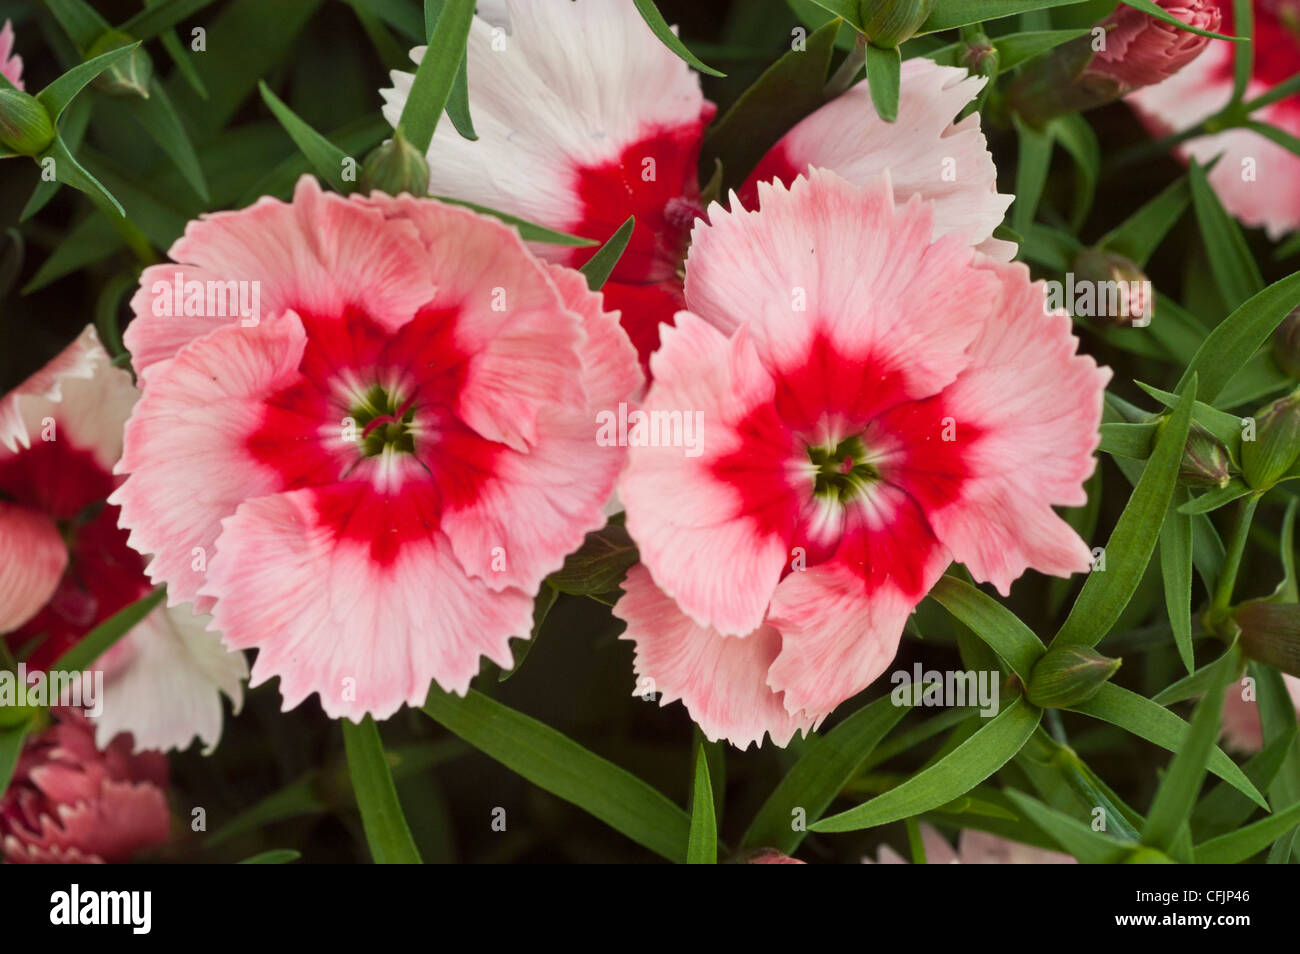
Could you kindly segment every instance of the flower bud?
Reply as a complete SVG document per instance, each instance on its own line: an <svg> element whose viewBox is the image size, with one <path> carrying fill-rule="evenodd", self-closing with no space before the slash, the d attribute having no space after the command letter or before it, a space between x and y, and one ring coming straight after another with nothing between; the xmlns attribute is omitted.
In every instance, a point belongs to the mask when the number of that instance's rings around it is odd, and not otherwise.
<svg viewBox="0 0 1300 954"><path fill-rule="evenodd" d="M1067 305L1077 313L1076 305L1091 299L1090 317L1101 324L1119 327L1144 327L1150 323L1154 310L1154 300L1151 284L1144 272L1126 257L1097 248L1085 248L1077 254L1073 266L1075 295Z"/></svg>
<svg viewBox="0 0 1300 954"><path fill-rule="evenodd" d="M1180 28L1128 6L1121 4L1110 18L1101 25L1107 30L1103 45L1089 64L1088 73L1107 75L1117 81L1124 93L1161 82L1180 70L1199 55L1209 42L1209 38ZM1214 0L1156 0L1157 4L1187 25L1211 32L1218 31L1221 21L1221 12Z"/></svg>
<svg viewBox="0 0 1300 954"><path fill-rule="evenodd" d="M113 95L149 97L149 87L153 70L151 60L142 47L137 47L123 59L117 61L94 80L96 88ZM119 30L108 30L97 39L85 55L88 60L136 42L133 38Z"/></svg>
<svg viewBox="0 0 1300 954"><path fill-rule="evenodd" d="M33 96L14 89L0 89L0 145L20 155L36 156L45 151L55 138L54 126L47 111Z"/></svg>
<svg viewBox="0 0 1300 954"><path fill-rule="evenodd" d="M912 37L929 16L934 6L934 0L861 0L859 7L859 16L862 24L861 31L875 47L893 48Z"/></svg>
<svg viewBox="0 0 1300 954"><path fill-rule="evenodd" d="M1293 676L1300 676L1300 605L1257 600L1245 603L1233 610L1232 617L1240 631L1239 643L1246 657L1274 667Z"/></svg>
<svg viewBox="0 0 1300 954"><path fill-rule="evenodd" d="M966 41L961 54L960 63L973 75L993 79L998 75L999 63L999 54L992 42L985 34L981 33Z"/></svg>
<svg viewBox="0 0 1300 954"><path fill-rule="evenodd" d="M1300 309L1290 313L1277 328L1272 338L1273 355L1279 368L1290 377L1300 379Z"/></svg>
<svg viewBox="0 0 1300 954"><path fill-rule="evenodd" d="M1277 400L1260 409L1255 415L1255 440L1242 440L1241 451L1242 472L1246 482L1253 489L1264 490L1273 486L1290 468L1300 454L1300 391Z"/></svg>
<svg viewBox="0 0 1300 954"><path fill-rule="evenodd" d="M1035 665L1031 672L1027 695L1030 702L1041 708L1063 708L1076 705L1090 698L1111 678L1121 665L1122 660L1104 657L1087 645L1068 645L1049 650Z"/></svg>
<svg viewBox="0 0 1300 954"><path fill-rule="evenodd" d="M362 192L379 191L394 195L405 192L415 196L424 196L428 194L429 172L426 158L406 140L401 131L397 129L391 139L373 150L363 163L361 182Z"/></svg>
<svg viewBox="0 0 1300 954"><path fill-rule="evenodd" d="M1184 486L1199 487L1224 487L1231 481L1231 461L1227 447L1216 437L1199 424L1192 423L1179 470L1179 480Z"/></svg>

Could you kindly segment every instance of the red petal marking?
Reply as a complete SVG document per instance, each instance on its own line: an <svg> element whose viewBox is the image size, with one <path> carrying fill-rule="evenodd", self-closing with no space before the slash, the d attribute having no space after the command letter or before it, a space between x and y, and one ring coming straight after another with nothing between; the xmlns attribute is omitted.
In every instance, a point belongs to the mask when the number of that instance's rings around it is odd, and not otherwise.
<svg viewBox="0 0 1300 954"><path fill-rule="evenodd" d="M777 374L776 402L757 407L733 426L742 443L737 450L714 461L712 475L738 492L737 512L754 520L758 533L779 535L791 545L805 547L808 567L829 558L846 559L872 585L875 564L886 568L882 580L891 576L910 595L923 584L922 549L938 545L924 517L924 510L957 499L969 474L967 454L982 432L949 408L942 394L922 401L904 401L903 373L871 357L852 357L842 354L828 338L816 336L804 364ZM814 477L796 478L797 468L807 461L807 447L860 434L870 454L874 448L889 455L888 465L881 465L881 480L902 490L911 499L884 528L849 530L836 550L813 545L805 506L813 495ZM950 416L956 421L956 441L942 441L943 421ZM837 432L825 436L821 426L829 421ZM902 561L890 570L889 560Z"/></svg>
<svg viewBox="0 0 1300 954"><path fill-rule="evenodd" d="M263 421L246 443L251 456L281 475L283 491L317 486L317 518L341 540L369 543L371 556L381 566L391 565L405 542L426 538L438 529L442 507L456 507L476 498L484 482L496 472L498 455L511 452L507 447L479 437L454 416L454 406L466 373L468 356L455 345L454 334L455 309L425 309L392 334L356 310L341 319L303 316L308 339L300 367L303 378L267 399ZM413 392L405 395L398 416L414 408L417 422L430 432L416 439L415 457L429 472L406 471L398 491L379 491L370 480L369 471L344 477L362 458L341 456L322 442L321 429L339 427L352 410L335 395L334 385L345 372L364 387L398 378Z"/></svg>
<svg viewBox="0 0 1300 954"><path fill-rule="evenodd" d="M642 283L662 281L674 276L685 252L691 222L680 213L681 201L698 206L699 195L697 164L704 126L715 110L708 103L700 120L675 127L657 129L625 147L617 158L603 164L574 170L573 190L584 206L581 217L564 231L604 243L631 214L637 218L633 234L611 277L621 282ZM595 249L574 253L579 264L590 258ZM647 181L650 159L653 163L653 177Z"/></svg>
<svg viewBox="0 0 1300 954"><path fill-rule="evenodd" d="M682 282L675 277L655 284L630 284L612 281L607 282L602 289L605 310L621 312L620 323L637 349L643 372L649 377L649 358L660 346L661 324L674 325L676 312L685 308Z"/></svg>
<svg viewBox="0 0 1300 954"><path fill-rule="evenodd" d="M929 555L940 546L921 509L911 497L900 495L899 504L890 518L882 526L870 527L863 521L850 522L835 556L836 560L862 578L868 596L888 583L912 600L919 603L933 582L926 574Z"/></svg>
<svg viewBox="0 0 1300 954"><path fill-rule="evenodd" d="M44 441L35 436L30 447L15 454L0 458L0 491L18 503L48 514L57 520L71 519L89 506L106 498L120 482L103 468L92 453L79 447L65 437L56 420L55 441Z"/></svg>
<svg viewBox="0 0 1300 954"><path fill-rule="evenodd" d="M24 626L5 636L11 650L16 651L39 636L45 636L26 661L29 669L46 669L98 624L148 593L151 587L144 573L144 559L127 545L128 532L117 527L119 508L106 505L93 519L76 529L68 569L48 604Z"/></svg>
<svg viewBox="0 0 1300 954"><path fill-rule="evenodd" d="M779 143L766 153L737 192L742 207L753 212L758 208L758 200L757 187L760 182L770 182L777 181L788 187L799 175L807 172L808 165L798 166L789 159L785 147Z"/></svg>

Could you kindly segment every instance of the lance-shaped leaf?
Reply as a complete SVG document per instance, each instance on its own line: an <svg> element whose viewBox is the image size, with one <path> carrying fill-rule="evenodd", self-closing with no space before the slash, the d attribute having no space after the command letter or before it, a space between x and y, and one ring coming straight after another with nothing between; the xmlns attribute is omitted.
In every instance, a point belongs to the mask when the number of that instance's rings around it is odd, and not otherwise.
<svg viewBox="0 0 1300 954"><path fill-rule="evenodd" d="M1066 852L1084 864L1112 864L1120 861L1139 846L1134 841L1122 841L1092 829L1091 825L1054 809L1031 797L1015 790L1007 790L1006 795L1019 811L1048 835Z"/></svg>
<svg viewBox="0 0 1300 954"><path fill-rule="evenodd" d="M341 720L346 752L353 788L372 858L376 864L420 864L421 859L401 808L379 731L372 718L368 714L359 725L347 719Z"/></svg>
<svg viewBox="0 0 1300 954"><path fill-rule="evenodd" d="M59 135L67 149L75 154L82 142L91 116L91 103L88 98L74 100L68 111L59 131ZM20 215L19 221L25 221L38 213L58 191L61 185L57 180L51 181L41 178ZM66 232L63 237L66 242L67 237Z"/></svg>
<svg viewBox="0 0 1300 954"><path fill-rule="evenodd" d="M120 29L127 34L140 40L148 40L170 29L215 1L213 0L162 0L162 2L150 5L122 24Z"/></svg>
<svg viewBox="0 0 1300 954"><path fill-rule="evenodd" d="M3 796L9 785L30 726L29 721L23 720L17 724L0 729L0 796Z"/></svg>
<svg viewBox="0 0 1300 954"><path fill-rule="evenodd" d="M1192 818L1192 827L1195 832L1216 836L1240 827L1258 809L1255 805L1226 783L1220 782L1197 805ZM1274 739L1243 765L1243 771L1258 789L1267 790L1280 771L1298 734L1297 726L1292 725L1286 734Z"/></svg>
<svg viewBox="0 0 1300 954"><path fill-rule="evenodd" d="M1187 495L1179 490L1166 516L1159 537L1160 563L1166 606L1178 653L1188 673L1192 673L1194 666L1191 626L1191 596L1193 567L1191 517L1178 511L1176 507Z"/></svg>
<svg viewBox="0 0 1300 954"><path fill-rule="evenodd" d="M1231 308L1235 308L1264 289L1264 282L1240 228L1224 208L1210 185L1204 168L1193 159L1189 166L1188 176L1194 209L1217 289L1226 304Z"/></svg>
<svg viewBox="0 0 1300 954"><path fill-rule="evenodd" d="M1230 672L1229 667L1236 664L1237 656L1231 651L1219 659L1208 690L1196 705L1190 725L1158 789L1141 835L1144 844L1158 848L1177 858L1181 853L1180 836L1189 819L1205 778L1208 760L1216 747L1224 696L1223 689Z"/></svg>
<svg viewBox="0 0 1300 954"><path fill-rule="evenodd" d="M1023 235L1029 235L1047 178L1053 147L1053 138L1049 132L1036 128L1014 117L1019 147L1015 178L1016 199L1012 209L1012 228Z"/></svg>
<svg viewBox="0 0 1300 954"><path fill-rule="evenodd" d="M463 56L454 80L445 109L447 115L461 136L469 140L477 140L469 109L467 70L467 57ZM424 32L421 36L421 40L427 40L434 34L438 20L445 6L445 0L424 0ZM375 3L381 16L387 12L390 2ZM408 9L399 3L392 4L394 14ZM366 1L374 4L376 0L368 0Z"/></svg>
<svg viewBox="0 0 1300 954"><path fill-rule="evenodd" d="M946 574L936 584L929 595L969 628L998 654L1027 685L1034 665L1046 649L1036 634L1005 606L967 582Z"/></svg>
<svg viewBox="0 0 1300 954"><path fill-rule="evenodd" d="M1079 113L1071 113L1053 120L1050 127L1052 136L1074 160L1076 171L1076 185L1073 209L1071 215L1071 226L1076 232L1081 228L1091 209L1100 172L1101 157L1099 143L1090 123Z"/></svg>
<svg viewBox="0 0 1300 954"><path fill-rule="evenodd" d="M652 0L634 0L634 5L646 23L662 43L677 56L696 70L717 77L725 77L725 74L705 64L688 49L667 23Z"/></svg>
<svg viewBox="0 0 1300 954"><path fill-rule="evenodd" d="M80 50L86 50L104 33L111 29L111 24L97 11L83 0L45 0L45 5L58 24Z"/></svg>
<svg viewBox="0 0 1300 954"><path fill-rule="evenodd" d="M445 108L465 54L467 40L474 15L474 0L447 0L413 79L410 91L397 125L417 152L427 153L440 117Z"/></svg>
<svg viewBox="0 0 1300 954"><path fill-rule="evenodd" d="M596 241L549 229L524 219L490 208L462 200L444 196L434 196L441 201L471 209L482 214L491 216L516 227L523 239L530 242L539 242L571 247L588 247L598 245Z"/></svg>
<svg viewBox="0 0 1300 954"><path fill-rule="evenodd" d="M1198 392L1205 402L1214 402L1234 375L1245 366L1252 356L1290 312L1300 305L1300 273L1294 273L1272 284L1240 306L1218 325L1202 343L1179 381L1179 393L1194 374L1199 378Z"/></svg>
<svg viewBox="0 0 1300 954"><path fill-rule="evenodd" d="M866 75L872 102L880 118L889 123L895 122L898 116L899 100L901 92L901 54L897 48L882 48L868 43L865 47L865 59Z"/></svg>
<svg viewBox="0 0 1300 954"><path fill-rule="evenodd" d="M1194 853L1195 864L1232 864L1244 861L1269 846L1271 842L1284 836L1300 825L1300 801L1287 808L1234 832L1215 838L1196 846Z"/></svg>
<svg viewBox="0 0 1300 954"><path fill-rule="evenodd" d="M71 69L52 82L35 97L50 115L52 121L56 123L64 110L77 94L104 71L136 50L141 45L137 42L113 50L93 58Z"/></svg>
<svg viewBox="0 0 1300 954"><path fill-rule="evenodd" d="M1126 5L1172 25L1179 29L1209 38L1234 41L1248 40L1248 37L1226 35L1205 30L1187 24L1175 17L1152 0L1120 0Z"/></svg>
<svg viewBox="0 0 1300 954"><path fill-rule="evenodd" d="M433 685L422 711L449 730L532 783L586 811L629 838L672 861L683 862L689 838L689 822L685 812L659 792L625 770L596 755L555 730L472 690L463 699L447 693Z"/></svg>
<svg viewBox="0 0 1300 954"><path fill-rule="evenodd" d="M1039 10L1080 3L1084 0L936 0L931 13L917 33L929 33Z"/></svg>
<svg viewBox="0 0 1300 954"><path fill-rule="evenodd" d="M1082 643L1094 646L1110 629L1132 597L1147 567L1173 493L1190 426L1197 382L1193 378L1171 416L1165 421L1148 462L1105 548L1105 570L1096 569L1091 572L1053 644Z"/></svg>
<svg viewBox="0 0 1300 954"><path fill-rule="evenodd" d="M291 849L272 849L242 860L237 864L284 864L291 863L300 859L301 855L299 851Z"/></svg>
<svg viewBox="0 0 1300 954"><path fill-rule="evenodd" d="M881 825L936 808L965 793L993 774L1015 755L1032 734L1041 719L1041 712L1019 696L972 735L945 756L909 778L901 784L864 804L810 825L812 830L822 832L852 831Z"/></svg>
<svg viewBox="0 0 1300 954"><path fill-rule="evenodd" d="M1117 456L1121 456L1137 460L1146 460L1150 453L1151 444L1159 429L1158 422L1151 421L1138 423L1103 423L1100 428L1101 436L1100 451Z"/></svg>
<svg viewBox="0 0 1300 954"><path fill-rule="evenodd" d="M1108 233L1097 243L1098 247L1124 255L1140 267L1144 267L1171 229L1183 215L1191 201L1191 194L1186 177L1180 177Z"/></svg>
<svg viewBox="0 0 1300 954"><path fill-rule="evenodd" d="M265 82L259 82L259 89L263 99L299 149L307 159L318 176L340 193L347 194L356 189L356 183L343 179L344 164L350 157L300 118L268 88Z"/></svg>
<svg viewBox="0 0 1300 954"><path fill-rule="evenodd" d="M910 709L910 705L898 705L887 695L860 709L829 732L812 739L803 755L787 773L756 814L743 838L742 847L746 849L770 847L787 854L792 854L806 834L804 827L793 825L796 810L801 810L806 822L816 821L855 774L861 769L880 741Z"/></svg>
<svg viewBox="0 0 1300 954"><path fill-rule="evenodd" d="M695 767L693 780L688 843L686 853L686 864L717 864L717 826L713 794L709 771L706 749L702 742L696 745Z"/></svg>
<svg viewBox="0 0 1300 954"><path fill-rule="evenodd" d="M1184 744L1189 729L1188 724L1169 710L1130 690L1108 683L1092 698L1072 707L1072 711L1079 712L1120 727L1171 752L1178 752ZM1208 770L1228 782L1261 807L1267 809L1268 803L1237 765L1215 746L1208 757Z"/></svg>
<svg viewBox="0 0 1300 954"><path fill-rule="evenodd" d="M150 98L131 97L126 100L127 107L140 125L169 157L186 180L205 203L210 200L207 184L194 146L164 87L154 78L150 83Z"/></svg>
<svg viewBox="0 0 1300 954"><path fill-rule="evenodd" d="M591 290L596 291L602 288L625 251L632 235L635 225L635 217L630 215L627 219L594 255L579 269L584 275Z"/></svg>

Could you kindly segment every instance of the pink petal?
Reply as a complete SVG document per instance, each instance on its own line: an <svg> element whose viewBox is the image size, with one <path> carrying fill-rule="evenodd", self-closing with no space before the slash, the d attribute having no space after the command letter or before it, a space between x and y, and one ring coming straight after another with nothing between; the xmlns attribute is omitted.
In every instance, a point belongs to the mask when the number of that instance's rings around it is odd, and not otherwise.
<svg viewBox="0 0 1300 954"><path fill-rule="evenodd" d="M970 350L972 363L940 397L890 412L872 425L882 444L896 439L901 447L881 460L882 473L919 501L936 535L978 580L992 582L1003 595L1027 567L1062 577L1089 569L1090 547L1052 510L1052 506L1079 506L1087 501L1082 484L1094 470L1103 391L1111 373L1078 352L1070 320L1064 313L1045 313L1042 284L1030 282L1026 266L992 264L987 269L1000 280L993 299L995 321L990 321ZM1008 369L1014 367L1014 386L1009 386Z"/></svg>
<svg viewBox="0 0 1300 954"><path fill-rule="evenodd" d="M807 733L812 727L812 719L793 717L783 705L781 696L767 687L767 671L781 649L781 637L771 626L763 625L742 637L724 636L714 629L694 623L652 580L648 571L640 564L631 570L623 585L624 595L614 607L614 615L628 623L623 637L636 643L635 671L638 676L636 694L661 693L660 706L681 699L693 719L712 742L724 738L743 750L752 742L760 746L765 734L770 734L774 745L785 746L796 731Z"/></svg>
<svg viewBox="0 0 1300 954"><path fill-rule="evenodd" d="M758 202L757 183L778 181L788 186L811 167L827 168L855 185L865 185L887 171L890 175L896 199L901 205L914 194L934 203L933 235L957 234L997 260L1008 261L1016 254L1015 244L992 238L1014 196L997 193L996 171L976 113L954 124L954 118L978 93L985 81L958 68L941 66L921 56L903 62L898 122L882 121L871 104L867 83L860 82L798 123L766 154L739 192L743 203L753 209Z"/></svg>
<svg viewBox="0 0 1300 954"><path fill-rule="evenodd" d="M212 616L228 647L259 649L250 684L256 686L278 676L286 711L316 692L328 717L358 720L367 713L385 719L403 704L421 705L433 679L446 690L464 694L483 654L504 667L513 664L508 638L531 632L532 600L520 590L490 591L482 581L467 577L441 532L407 540L386 566L374 559L367 541L376 525L420 520L417 511L395 511L370 497L363 485L352 485L323 490L301 490L246 502L224 524L205 593L220 594ZM353 536L339 531L339 514L346 513L356 532ZM416 508L419 503L406 497L402 507Z"/></svg>
<svg viewBox="0 0 1300 954"><path fill-rule="evenodd" d="M22 79L23 61L21 57L14 55L15 41L14 32L10 21L6 20L0 31L0 71L20 92L25 88Z"/></svg>
<svg viewBox="0 0 1300 954"><path fill-rule="evenodd" d="M796 504L785 470L789 438L770 410L774 386L743 329L730 340L692 314L683 311L675 328L665 329L663 346L651 361L655 379L642 408L647 415L677 413L685 426L687 414L702 423L697 456L689 456L686 446L632 446L619 494L627 509L627 527L655 581L697 623L736 637L755 630L762 622L773 589L789 556L780 528L791 522ZM751 409L769 409L760 424L741 430Z"/></svg>
<svg viewBox="0 0 1300 954"><path fill-rule="evenodd" d="M787 576L775 590L768 621L782 636L782 651L771 667L768 683L774 691L784 691L786 709L820 719L845 700L864 689L887 669L895 655L906 619L950 563L951 556L934 537L920 509L903 492L884 484L872 488L865 503L849 512L850 523L833 560Z"/></svg>
<svg viewBox="0 0 1300 954"><path fill-rule="evenodd" d="M11 632L32 618L52 596L58 586L68 562L68 550L53 520L41 513L0 500L0 634Z"/></svg>

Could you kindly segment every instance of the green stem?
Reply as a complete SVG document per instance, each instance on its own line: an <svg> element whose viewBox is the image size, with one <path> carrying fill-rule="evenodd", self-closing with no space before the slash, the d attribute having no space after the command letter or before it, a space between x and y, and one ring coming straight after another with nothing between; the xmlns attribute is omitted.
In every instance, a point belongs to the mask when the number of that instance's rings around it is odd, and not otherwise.
<svg viewBox="0 0 1300 954"><path fill-rule="evenodd" d="M1223 570L1218 581L1211 609L1212 614L1226 612L1231 603L1233 592L1243 556L1251 523L1260 498L1260 494L1252 494L1242 500L1225 559Z"/></svg>
<svg viewBox="0 0 1300 954"><path fill-rule="evenodd" d="M865 63L866 37L859 33L854 45L828 82L823 93L828 100L840 95L850 87L861 71Z"/></svg>

